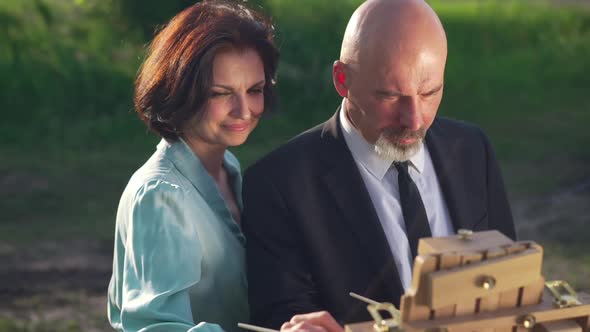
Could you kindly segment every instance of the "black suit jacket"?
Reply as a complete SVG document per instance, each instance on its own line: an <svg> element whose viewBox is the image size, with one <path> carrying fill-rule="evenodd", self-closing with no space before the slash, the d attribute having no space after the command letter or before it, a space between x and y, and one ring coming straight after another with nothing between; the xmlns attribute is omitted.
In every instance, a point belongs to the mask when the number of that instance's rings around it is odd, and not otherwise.
<svg viewBox="0 0 590 332"><path fill-rule="evenodd" d="M258 162L247 170L244 177L243 192L244 200L243 229L247 238L247 256L250 310L252 323L277 329L295 314L327 309L341 323L370 320L365 305L347 295L352 291L379 301L391 302L398 306L403 290L387 240L358 169L344 140L336 112L330 120L299 135ZM515 230L500 171L488 140L481 130L471 125L437 117L427 134L426 141L455 230L462 228L476 230L496 229L515 239Z"/></svg>

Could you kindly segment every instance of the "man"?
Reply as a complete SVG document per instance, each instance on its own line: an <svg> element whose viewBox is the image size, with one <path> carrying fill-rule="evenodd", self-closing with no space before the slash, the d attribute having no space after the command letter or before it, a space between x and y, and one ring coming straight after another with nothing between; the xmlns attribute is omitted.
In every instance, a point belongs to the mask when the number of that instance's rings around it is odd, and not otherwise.
<svg viewBox="0 0 590 332"><path fill-rule="evenodd" d="M250 304L252 323L277 328L294 314L328 310L340 324L368 320L367 306L348 296L349 292L355 292L376 300L399 304L400 296L411 286L411 266L419 237L449 235L462 228L475 230L496 229L515 239L514 226L499 168L488 140L475 126L435 116L442 98L447 48L445 32L437 16L423 0L369 0L359 7L350 20L344 36L340 58L333 66L333 81L338 94L343 97L342 107L328 121L296 137L252 166L245 174L243 227L246 235Z"/></svg>

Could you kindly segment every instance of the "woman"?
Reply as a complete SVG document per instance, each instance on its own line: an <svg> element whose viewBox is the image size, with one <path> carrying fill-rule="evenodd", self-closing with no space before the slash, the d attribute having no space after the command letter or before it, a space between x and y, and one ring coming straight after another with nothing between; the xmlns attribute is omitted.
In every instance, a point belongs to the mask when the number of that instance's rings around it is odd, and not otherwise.
<svg viewBox="0 0 590 332"><path fill-rule="evenodd" d="M135 109L149 129L162 137L155 153L131 178L121 198L117 214L113 269L108 295L108 317L112 326L119 331L206 331L237 330L237 322L247 322L249 318L245 272L244 237L240 229L241 191L240 167L236 158L226 149L243 143L256 126L261 115L274 107L273 89L278 53L273 41L273 29L269 21L258 13L234 2L222 1L203 1L179 13L154 39L136 80L135 93Z"/></svg>

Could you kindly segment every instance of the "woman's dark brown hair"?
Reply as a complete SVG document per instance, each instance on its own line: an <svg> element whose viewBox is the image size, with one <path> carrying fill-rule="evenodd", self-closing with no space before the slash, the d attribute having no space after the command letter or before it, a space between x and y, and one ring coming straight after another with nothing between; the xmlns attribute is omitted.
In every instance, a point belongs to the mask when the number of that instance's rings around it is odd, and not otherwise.
<svg viewBox="0 0 590 332"><path fill-rule="evenodd" d="M278 58L278 51L274 44L274 28L268 19L262 14L236 2L225 0L205 0L190 7L175 16L164 29L157 34L149 48L147 57L140 69L135 85L135 109L140 117L152 131L164 138L174 141L182 134L183 125L206 106L209 98L212 79L213 62L216 54L221 50L229 47L237 50L254 49L260 56L264 66L266 83L264 89L265 114L276 107L276 97L274 91L275 77Z"/></svg>

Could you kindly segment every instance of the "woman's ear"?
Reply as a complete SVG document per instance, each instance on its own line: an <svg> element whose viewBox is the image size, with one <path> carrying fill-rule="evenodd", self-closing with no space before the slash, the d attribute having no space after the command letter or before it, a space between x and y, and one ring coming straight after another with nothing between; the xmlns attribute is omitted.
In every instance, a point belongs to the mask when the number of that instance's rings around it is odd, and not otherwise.
<svg viewBox="0 0 590 332"><path fill-rule="evenodd" d="M345 64L338 60L334 62L332 76L333 74L333 83L337 92L341 97L346 98L348 97L348 86L349 80L347 76L346 68Z"/></svg>

